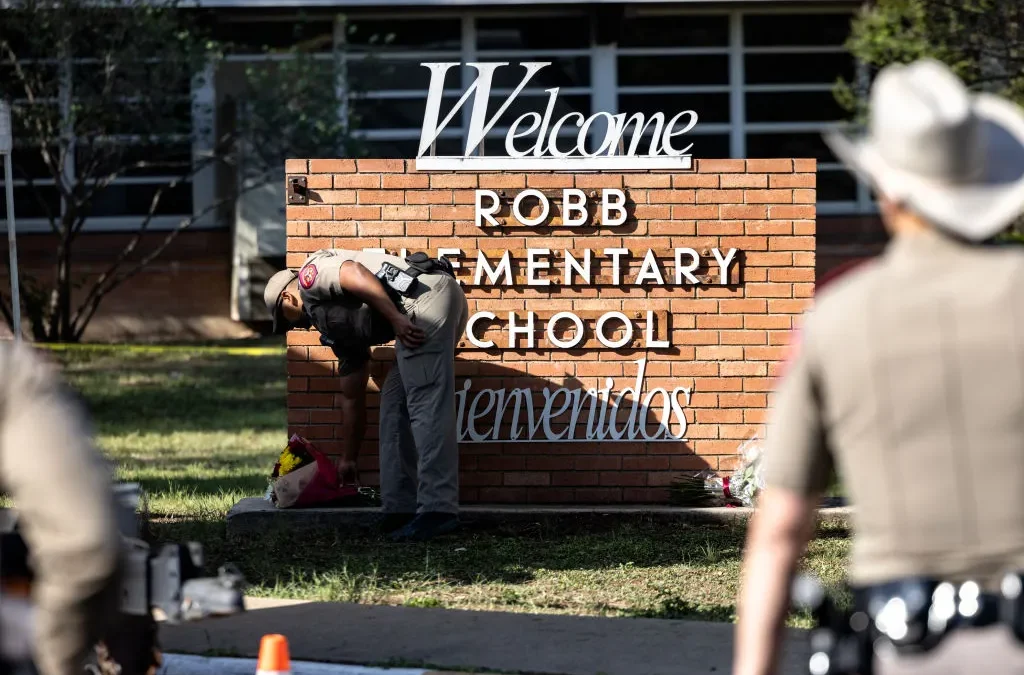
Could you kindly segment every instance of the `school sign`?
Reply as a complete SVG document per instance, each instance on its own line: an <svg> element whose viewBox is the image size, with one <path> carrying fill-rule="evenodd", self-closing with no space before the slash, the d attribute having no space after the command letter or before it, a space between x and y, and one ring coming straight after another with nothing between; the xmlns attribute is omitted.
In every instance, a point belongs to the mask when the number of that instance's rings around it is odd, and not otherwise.
<svg viewBox="0 0 1024 675"><path fill-rule="evenodd" d="M502 112L545 64L470 64L478 75L451 112L440 110L440 94L458 64L426 64L432 75L419 157L393 160L289 160L287 174L307 181L308 202L288 207L288 266L299 266L310 252L324 247L381 249L398 254L421 250L450 259L469 297L471 317L456 360L462 498L465 502L572 503L665 501L665 486L680 472L704 469L731 470L739 443L764 429L773 379L792 333L814 290L814 160L700 160L698 136L685 136L698 116L690 110L646 117L626 113L553 116L558 89L550 90L547 108L523 114L507 129L505 156L473 154ZM328 451L338 451L335 435L340 420L332 355L311 332L293 331L289 336L289 425ZM466 154L442 158L430 153L433 140L469 103ZM499 103L490 93L494 72L500 67L522 67L521 84ZM391 347L377 348L370 385L374 402L392 357ZM372 483L376 466L376 431L371 425L361 461Z"/></svg>

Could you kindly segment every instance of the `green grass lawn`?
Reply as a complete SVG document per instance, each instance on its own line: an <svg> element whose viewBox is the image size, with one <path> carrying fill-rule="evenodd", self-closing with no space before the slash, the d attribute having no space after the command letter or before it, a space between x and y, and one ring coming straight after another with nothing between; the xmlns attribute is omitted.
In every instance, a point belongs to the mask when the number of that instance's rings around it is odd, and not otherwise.
<svg viewBox="0 0 1024 675"><path fill-rule="evenodd" d="M186 347L165 348L77 347L55 350L73 387L82 394L93 416L100 446L117 464L120 479L140 482L148 492L155 529L160 537L203 541L211 569L228 559L239 565L252 585L252 595L389 604L598 615L733 620L744 532L742 527L670 526L642 519L601 523L592 519L574 526L526 525L467 532L427 545L393 545L365 535L336 532L297 536L277 531L239 541L225 539L224 515L239 498L263 494L272 464L286 440L284 347L265 344L250 350ZM832 585L841 582L849 543L844 532L825 528L813 543L805 563Z"/></svg>

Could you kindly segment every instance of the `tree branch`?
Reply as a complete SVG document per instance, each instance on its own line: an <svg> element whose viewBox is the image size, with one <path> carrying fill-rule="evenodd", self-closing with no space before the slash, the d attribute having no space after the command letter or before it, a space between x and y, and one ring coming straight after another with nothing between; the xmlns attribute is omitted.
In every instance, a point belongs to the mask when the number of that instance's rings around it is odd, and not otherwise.
<svg viewBox="0 0 1024 675"><path fill-rule="evenodd" d="M160 244L152 251L141 259L129 270L121 274L113 276L134 250L141 238L141 230L119 255L118 258L94 284L87 297L76 312L73 322L75 340L80 339L85 329L97 310L102 299L113 290L133 277L159 256L173 241L177 236L206 215L237 199L249 191L261 187L269 182L271 176L265 175L261 180L243 189L228 197L215 201L198 213L181 221L178 227L170 231Z"/></svg>

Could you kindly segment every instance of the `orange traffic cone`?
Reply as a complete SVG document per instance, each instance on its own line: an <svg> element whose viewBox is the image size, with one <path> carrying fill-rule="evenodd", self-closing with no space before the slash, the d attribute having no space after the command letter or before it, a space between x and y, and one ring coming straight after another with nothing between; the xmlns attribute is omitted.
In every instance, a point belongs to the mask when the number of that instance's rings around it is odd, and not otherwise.
<svg viewBox="0 0 1024 675"><path fill-rule="evenodd" d="M257 675L291 675L290 658L287 638L279 634L267 634L261 640L257 670Z"/></svg>

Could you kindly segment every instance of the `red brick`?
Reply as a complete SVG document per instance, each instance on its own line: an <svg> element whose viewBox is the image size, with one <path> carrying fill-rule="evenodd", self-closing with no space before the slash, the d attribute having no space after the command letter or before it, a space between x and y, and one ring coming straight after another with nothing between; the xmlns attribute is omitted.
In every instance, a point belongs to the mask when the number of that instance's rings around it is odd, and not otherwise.
<svg viewBox="0 0 1024 675"><path fill-rule="evenodd" d="M814 221L794 221L793 226L793 234L798 235L808 235L812 236L816 234L816 225Z"/></svg>
<svg viewBox="0 0 1024 675"><path fill-rule="evenodd" d="M815 281L815 270L812 268L804 268L793 267L789 268L774 268L768 270L770 280L776 282L811 282Z"/></svg>
<svg viewBox="0 0 1024 675"><path fill-rule="evenodd" d="M793 235L793 223L790 221L748 221L744 226L746 235Z"/></svg>
<svg viewBox="0 0 1024 675"><path fill-rule="evenodd" d="M667 188L671 186L671 176L667 174L629 174L624 176L623 182L625 187L630 188Z"/></svg>
<svg viewBox="0 0 1024 675"><path fill-rule="evenodd" d="M812 204L816 203L816 190L812 189L797 189L793 191L793 197L792 202L795 204Z"/></svg>
<svg viewBox="0 0 1024 675"><path fill-rule="evenodd" d="M361 159L357 161L358 171L362 173L370 173L374 172L385 173L404 173L406 170L405 161L392 159Z"/></svg>
<svg viewBox="0 0 1024 675"><path fill-rule="evenodd" d="M574 187L574 176L570 174L527 174L527 186L531 188L569 188Z"/></svg>
<svg viewBox="0 0 1024 675"><path fill-rule="evenodd" d="M794 191L790 190L747 190L744 194L744 201L748 204L788 204L794 201Z"/></svg>
<svg viewBox="0 0 1024 675"><path fill-rule="evenodd" d="M687 220L718 219L720 211L734 207L726 206L720 207L716 205L673 205L671 211L671 218Z"/></svg>
<svg viewBox="0 0 1024 675"><path fill-rule="evenodd" d="M743 190L733 189L721 189L717 190L699 190L696 194L696 200L698 204L732 204L743 203L744 194Z"/></svg>
<svg viewBox="0 0 1024 675"><path fill-rule="evenodd" d="M765 299L725 299L720 301L720 310L722 314L738 313L740 314L765 313L769 310Z"/></svg>
<svg viewBox="0 0 1024 675"><path fill-rule="evenodd" d="M314 159L310 161L310 172L319 174L336 173L351 173L356 171L356 164L355 160L347 159Z"/></svg>
<svg viewBox="0 0 1024 675"><path fill-rule="evenodd" d="M621 463L621 458L617 457L577 457L575 460L575 469L578 471L591 471L614 470L620 469Z"/></svg>
<svg viewBox="0 0 1024 675"><path fill-rule="evenodd" d="M768 188L768 176L764 174L748 174L723 174L720 179L721 188Z"/></svg>
<svg viewBox="0 0 1024 675"><path fill-rule="evenodd" d="M623 186L623 176L619 174L605 173L607 174L579 174L575 176L575 186L578 188L591 188L595 189L610 188L616 188L621 189Z"/></svg>
<svg viewBox="0 0 1024 675"><path fill-rule="evenodd" d="M381 216L381 206L374 206L360 205L358 206L339 206L333 207L333 218L340 220L350 219L361 220L380 220Z"/></svg>
<svg viewBox="0 0 1024 675"><path fill-rule="evenodd" d="M744 349L740 346L702 346L696 348L696 358L702 360L739 360L743 358Z"/></svg>
<svg viewBox="0 0 1024 675"><path fill-rule="evenodd" d="M698 193L694 190L680 189L672 190L653 190L648 193L649 203L656 204L671 204L675 203L684 204L694 204Z"/></svg>
<svg viewBox="0 0 1024 675"><path fill-rule="evenodd" d="M696 228L696 234L702 236L725 235L740 235L744 234L744 224L740 221L702 221L697 223Z"/></svg>
<svg viewBox="0 0 1024 675"><path fill-rule="evenodd" d="M772 219L796 220L801 219L813 219L815 216L815 207L807 205L774 205L769 208L769 217Z"/></svg>
<svg viewBox="0 0 1024 675"><path fill-rule="evenodd" d="M334 176L333 187L338 188L374 189L381 187L381 174L344 174Z"/></svg>
<svg viewBox="0 0 1024 675"><path fill-rule="evenodd" d="M790 159L748 159L746 162L746 171L751 172L778 173L793 172L793 161Z"/></svg>
<svg viewBox="0 0 1024 675"><path fill-rule="evenodd" d="M642 472L622 472L617 471L613 472L601 472L599 481L600 485L605 486L636 487L646 486L647 482L647 474Z"/></svg>
<svg viewBox="0 0 1024 675"><path fill-rule="evenodd" d="M286 159L285 164L285 172L288 174L305 174L309 172L308 164L308 160L302 159Z"/></svg>
<svg viewBox="0 0 1024 675"><path fill-rule="evenodd" d="M622 490L618 488L578 488L575 493L575 499L577 503L616 503L622 501Z"/></svg>
<svg viewBox="0 0 1024 675"><path fill-rule="evenodd" d="M651 471L668 470L670 467L670 457L651 457L642 456L638 457L622 457L622 471Z"/></svg>
<svg viewBox="0 0 1024 675"><path fill-rule="evenodd" d="M425 189L430 187L429 182L429 175L422 173L414 173L410 174L384 174L381 178L381 187L385 189Z"/></svg>
<svg viewBox="0 0 1024 675"><path fill-rule="evenodd" d="M799 314L805 311L809 305L806 300L794 300L768 299L768 312L771 314Z"/></svg>
<svg viewBox="0 0 1024 675"><path fill-rule="evenodd" d="M357 199L357 194L355 190L325 190L318 193L321 203L326 204L355 204Z"/></svg>
<svg viewBox="0 0 1024 675"><path fill-rule="evenodd" d="M724 220L745 220L766 219L768 210L766 206L752 205L729 204L721 206L721 218Z"/></svg>
<svg viewBox="0 0 1024 675"><path fill-rule="evenodd" d="M286 231L287 236L308 236L310 232L308 223L303 221L298 221L294 222L287 222Z"/></svg>
<svg viewBox="0 0 1024 675"><path fill-rule="evenodd" d="M696 159L697 171L700 173L741 173L746 170L744 160L740 159Z"/></svg>
<svg viewBox="0 0 1024 675"><path fill-rule="evenodd" d="M791 284L781 283L749 283L745 285L745 294L747 298L758 298L763 297L784 298L793 297L793 288Z"/></svg>
<svg viewBox="0 0 1024 675"><path fill-rule="evenodd" d="M551 473L551 485L556 486L573 486L596 485L598 481L598 473L595 471L582 471L574 470L572 471L556 471Z"/></svg>
<svg viewBox="0 0 1024 675"><path fill-rule="evenodd" d="M783 347L746 347L744 350L745 357L749 360L781 360L785 358L787 350Z"/></svg>
<svg viewBox="0 0 1024 675"><path fill-rule="evenodd" d="M307 189L314 190L329 189L333 187L334 175L326 174L307 175Z"/></svg>
<svg viewBox="0 0 1024 675"><path fill-rule="evenodd" d="M527 492L526 488L499 487L481 487L478 492L481 503L524 503L527 498Z"/></svg>
<svg viewBox="0 0 1024 675"><path fill-rule="evenodd" d="M474 188L478 187L478 177L474 174L434 174L430 176L430 188Z"/></svg>
<svg viewBox="0 0 1024 675"><path fill-rule="evenodd" d="M816 159L794 159L794 170L797 172L805 172L812 173L817 170Z"/></svg>
<svg viewBox="0 0 1024 675"><path fill-rule="evenodd" d="M551 477L549 473L545 472L508 472L504 474L504 486L540 486L549 485L551 481Z"/></svg>
<svg viewBox="0 0 1024 675"><path fill-rule="evenodd" d="M479 176L478 183L479 188L484 189L522 189L526 188L526 174L504 173L497 174L484 174Z"/></svg>
<svg viewBox="0 0 1024 675"><path fill-rule="evenodd" d="M720 176L716 174L677 174L672 176L672 185L676 188L716 188L720 187Z"/></svg>
<svg viewBox="0 0 1024 675"><path fill-rule="evenodd" d="M743 317L744 321L744 327L751 329L791 329L791 319L789 315L776 315L768 314L766 315L751 315Z"/></svg>
<svg viewBox="0 0 1024 675"><path fill-rule="evenodd" d="M719 395L719 405L724 408L764 407L767 403L765 395L761 393L729 393Z"/></svg>
<svg viewBox="0 0 1024 675"><path fill-rule="evenodd" d="M360 190L358 196L360 204L405 204L405 196L404 192L397 190Z"/></svg>
<svg viewBox="0 0 1024 675"><path fill-rule="evenodd" d="M423 206L384 206L382 210L382 220L426 220L429 216L429 206L421 205Z"/></svg>
<svg viewBox="0 0 1024 675"><path fill-rule="evenodd" d="M313 236L324 237L353 237L357 235L357 226L354 222L334 221L322 221L310 223L309 234Z"/></svg>
<svg viewBox="0 0 1024 675"><path fill-rule="evenodd" d="M286 206L286 216L287 220L323 220L332 218L331 206Z"/></svg>
<svg viewBox="0 0 1024 675"><path fill-rule="evenodd" d="M435 237L446 236L452 236L454 232L454 223L441 221L428 221L417 222L406 222L406 234L410 236L430 236Z"/></svg>
<svg viewBox="0 0 1024 675"><path fill-rule="evenodd" d="M815 238L810 236L802 236L800 237L795 236L791 237L776 237L769 240L769 249L775 251L795 251L799 250L806 251L813 251L815 248Z"/></svg>
<svg viewBox="0 0 1024 675"><path fill-rule="evenodd" d="M574 459L569 456L557 456L555 457L545 456L526 457L526 468L530 471L556 471L569 470L573 469Z"/></svg>
<svg viewBox="0 0 1024 675"><path fill-rule="evenodd" d="M311 253L326 248L330 248L332 244L330 239L307 238L289 238L287 245L289 252Z"/></svg>
<svg viewBox="0 0 1024 675"><path fill-rule="evenodd" d="M449 204L453 203L453 191L438 189L437 190L421 191L409 191L405 193L405 198L406 204L412 205L419 204Z"/></svg>
<svg viewBox="0 0 1024 675"><path fill-rule="evenodd" d="M771 188L816 188L816 175L812 173L806 174L774 174L769 177L769 184Z"/></svg>

